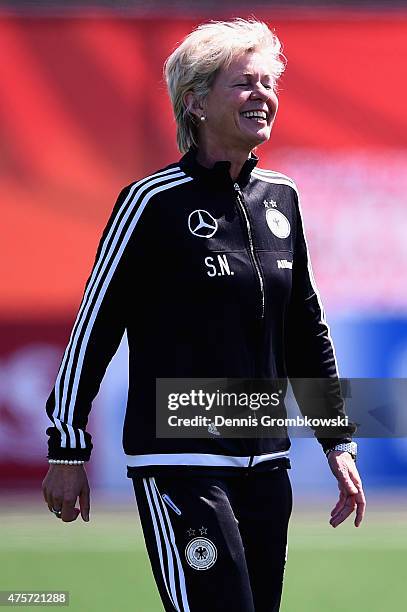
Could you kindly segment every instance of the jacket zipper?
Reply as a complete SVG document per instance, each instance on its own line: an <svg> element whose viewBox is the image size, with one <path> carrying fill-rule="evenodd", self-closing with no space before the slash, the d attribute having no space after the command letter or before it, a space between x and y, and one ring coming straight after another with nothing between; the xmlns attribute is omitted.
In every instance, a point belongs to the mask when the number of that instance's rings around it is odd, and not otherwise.
<svg viewBox="0 0 407 612"><path fill-rule="evenodd" d="M243 194L238 183L234 183L234 187L236 194L236 199L245 221L250 250L250 254L253 265L258 279L261 297L261 313L260 318L264 319L265 308L265 304L264 283L260 267L254 248L250 223L246 208Z"/></svg>

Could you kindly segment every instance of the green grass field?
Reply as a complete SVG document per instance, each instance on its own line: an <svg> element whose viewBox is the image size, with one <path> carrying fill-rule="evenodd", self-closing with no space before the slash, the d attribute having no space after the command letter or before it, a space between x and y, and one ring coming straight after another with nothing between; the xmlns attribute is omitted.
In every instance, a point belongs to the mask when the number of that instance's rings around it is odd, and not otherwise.
<svg viewBox="0 0 407 612"><path fill-rule="evenodd" d="M151 575L137 516L132 506L120 507L113 511L95 503L90 523L64 524L52 517L44 505L21 501L16 505L3 504L0 514L0 590L64 590L70 592L70 605L68 609L72 612L157 612L162 610ZM371 507L365 524L358 530L349 522L334 530L328 524L328 505L326 514L299 506L295 509L291 523L288 560L282 612L404 612L407 608L407 521L401 503L391 503L388 510L378 507Z"/></svg>

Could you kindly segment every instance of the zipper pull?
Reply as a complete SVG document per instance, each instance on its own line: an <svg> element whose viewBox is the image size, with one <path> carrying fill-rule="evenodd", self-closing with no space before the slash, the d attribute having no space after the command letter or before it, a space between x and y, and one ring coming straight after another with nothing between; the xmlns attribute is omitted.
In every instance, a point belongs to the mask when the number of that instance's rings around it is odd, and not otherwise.
<svg viewBox="0 0 407 612"><path fill-rule="evenodd" d="M234 186L235 191L239 194L239 196L243 197L243 195L240 187L238 183L236 181L233 186Z"/></svg>
<svg viewBox="0 0 407 612"><path fill-rule="evenodd" d="M244 196L241 189L239 184L236 181L233 186L237 196L237 200L243 205L245 201L244 198Z"/></svg>

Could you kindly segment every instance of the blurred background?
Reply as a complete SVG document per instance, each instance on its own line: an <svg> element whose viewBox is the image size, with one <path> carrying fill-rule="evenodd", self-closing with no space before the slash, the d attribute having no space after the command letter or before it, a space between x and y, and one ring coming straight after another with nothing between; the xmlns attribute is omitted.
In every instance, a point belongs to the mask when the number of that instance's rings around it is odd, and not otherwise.
<svg viewBox="0 0 407 612"><path fill-rule="evenodd" d="M178 159L173 118L162 76L162 63L177 43L197 24L208 19L255 16L268 22L282 41L289 64L280 84L280 110L270 143L260 148L260 166L292 175L300 190L313 266L330 323L342 377L407 377L407 119L406 115L407 5L403 2L189 2L179 1L31 2L0 2L0 196L2 204L0 336L0 510L6 517L0 546L8 562L0 588L68 588L64 582L52 583L48 568L68 526L55 525L41 506L40 483L47 469L44 403L52 387L102 231L121 187ZM293 538L283 610L382 610L386 602L391 610L404 610L398 596L397 557L406 554L407 439L360 440L360 468L371 503L370 522L356 537L350 525L343 526L342 535L327 530L328 515L338 493L321 450L314 440L293 439L291 472L297 503L293 521ZM137 604L120 599L120 610L160 611L148 570L121 447L121 430L126 398L127 360L125 337L95 401L89 426L95 446L89 472L100 517L99 525L74 527L75 539L63 543L64 557L57 557L71 583L74 609L116 609L118 591L143 592ZM93 590L83 587L78 574L92 562L94 552L101 553ZM116 589L97 598L97 581L117 563ZM339 582L346 579L353 606L341 601ZM328 559L333 574L320 578ZM349 578L357 574L360 586L349 587ZM79 567L75 553L78 545L83 547ZM21 573L22 554L30 570ZM368 560L371 571L360 574ZM131 540L131 525L138 536ZM141 561L135 565L135 548Z"/></svg>

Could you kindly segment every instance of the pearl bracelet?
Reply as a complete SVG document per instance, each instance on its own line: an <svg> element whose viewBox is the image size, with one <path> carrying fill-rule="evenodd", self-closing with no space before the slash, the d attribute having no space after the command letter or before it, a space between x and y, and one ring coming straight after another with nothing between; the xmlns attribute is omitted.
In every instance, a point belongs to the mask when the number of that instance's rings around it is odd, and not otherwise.
<svg viewBox="0 0 407 612"><path fill-rule="evenodd" d="M54 459L50 459L48 460L49 464L53 464L72 465L82 465L86 462L83 460L64 460Z"/></svg>

